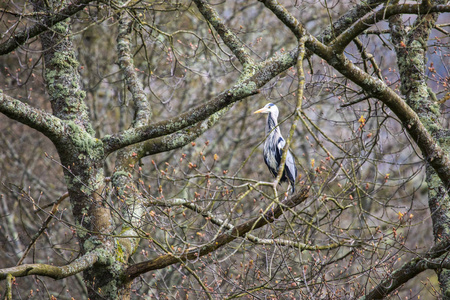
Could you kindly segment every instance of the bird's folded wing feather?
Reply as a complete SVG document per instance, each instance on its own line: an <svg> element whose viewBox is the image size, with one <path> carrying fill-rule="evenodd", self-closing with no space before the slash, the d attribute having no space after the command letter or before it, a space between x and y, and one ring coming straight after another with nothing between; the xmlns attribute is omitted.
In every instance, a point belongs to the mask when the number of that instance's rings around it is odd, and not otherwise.
<svg viewBox="0 0 450 300"><path fill-rule="evenodd" d="M294 159L289 149L287 155L286 160L285 167L290 174L291 174L294 181L297 175L297 172ZM280 137L278 141L277 148L277 162L281 162L282 153L283 149L286 144L285 140L281 137Z"/></svg>

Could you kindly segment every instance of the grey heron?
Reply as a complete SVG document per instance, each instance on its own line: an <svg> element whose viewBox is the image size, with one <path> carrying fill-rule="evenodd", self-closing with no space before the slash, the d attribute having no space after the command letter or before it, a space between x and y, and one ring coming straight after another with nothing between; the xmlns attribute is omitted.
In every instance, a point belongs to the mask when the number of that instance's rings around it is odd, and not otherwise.
<svg viewBox="0 0 450 300"><path fill-rule="evenodd" d="M268 115L267 121L265 129L267 137L264 146L264 160L273 176L277 177L280 166L283 150L286 143L280 132L277 120L279 113L277 106L272 103L268 103L262 108L254 112L254 114L259 113L267 113ZM294 193L295 189L294 185L297 177L297 171L294 159L290 151L288 150L284 169L280 182L284 182L289 181L292 194Z"/></svg>

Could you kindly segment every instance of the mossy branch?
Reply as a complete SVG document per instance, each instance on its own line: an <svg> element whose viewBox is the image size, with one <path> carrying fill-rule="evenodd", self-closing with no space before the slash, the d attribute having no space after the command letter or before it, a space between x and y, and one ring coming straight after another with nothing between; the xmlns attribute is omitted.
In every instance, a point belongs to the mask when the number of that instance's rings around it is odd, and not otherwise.
<svg viewBox="0 0 450 300"><path fill-rule="evenodd" d="M8 276L21 277L32 275L37 275L46 276L55 279L60 279L68 277L76 274L81 272L86 269L94 265L99 259L99 254L94 251L88 253L69 264L65 266L56 266L45 264L26 264L8 268L0 269L0 280L5 280Z"/></svg>
<svg viewBox="0 0 450 300"><path fill-rule="evenodd" d="M59 141L63 136L65 126L62 120L50 114L11 97L7 95L0 89L0 112L10 118L37 130L42 133L55 143Z"/></svg>
<svg viewBox="0 0 450 300"><path fill-rule="evenodd" d="M213 114L206 119L196 124L174 133L161 137L149 140L144 143L143 147L140 148L137 156L139 159L145 156L151 155L176 149L182 147L187 144L193 141L198 137L217 123L220 119L232 106L228 106L217 112Z"/></svg>
<svg viewBox="0 0 450 300"><path fill-rule="evenodd" d="M152 111L143 88L142 83L138 77L132 56L131 49L131 34L132 26L134 21L128 12L124 12L121 17L119 23L119 31L117 39L118 62L121 70L124 73L127 86L132 96L136 111L134 120L133 127L147 125L152 115Z"/></svg>
<svg viewBox="0 0 450 300"><path fill-rule="evenodd" d="M372 10L382 3L388 2L390 0L369 0L365 1L362 1L358 4L357 4L347 12L340 17L330 26L326 29L318 36L318 40L319 40L326 44L330 42L347 29L353 24L363 17Z"/></svg>

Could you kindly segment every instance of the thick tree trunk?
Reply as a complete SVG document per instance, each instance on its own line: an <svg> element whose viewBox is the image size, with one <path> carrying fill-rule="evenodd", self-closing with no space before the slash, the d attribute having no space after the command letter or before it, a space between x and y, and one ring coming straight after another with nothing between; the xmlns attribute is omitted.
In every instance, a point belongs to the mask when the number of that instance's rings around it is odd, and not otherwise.
<svg viewBox="0 0 450 300"><path fill-rule="evenodd" d="M76 231L82 255L101 248L99 261L83 273L90 299L116 299L120 296L122 300L129 297L129 285L123 285L121 276L126 260L117 258L116 241L109 236L113 230L113 223L107 199L103 166L105 158L103 152L103 145L101 141L95 138L95 134L90 123L87 108L84 102L85 94L81 87L81 82L78 70L78 64L71 39L66 36L70 33L68 22L61 22L51 30L41 35L41 41L44 51L46 84L51 100L51 104L54 115L65 121L66 127L65 136L61 137L60 143L55 145L58 151L64 172L66 184L69 192L73 215L75 219Z"/></svg>
<svg viewBox="0 0 450 300"><path fill-rule="evenodd" d="M419 16L409 32L402 24L402 18L400 15L390 18L391 37L396 47L397 58L397 62L401 76L401 91L410 107L416 112L426 128L447 154L450 150L450 145L449 141L450 137L446 136L445 131L437 120L440 118L440 105L433 93L427 86L426 72L427 68L426 63L427 59L426 54L427 46L426 42L439 14L427 14L429 15ZM426 180L428 188L428 196L429 206L433 223L433 232L436 244L450 238L450 198L444 184L437 174L436 170L428 164L426 166ZM450 299L450 270L446 269L438 269L437 272L443 296L446 299Z"/></svg>

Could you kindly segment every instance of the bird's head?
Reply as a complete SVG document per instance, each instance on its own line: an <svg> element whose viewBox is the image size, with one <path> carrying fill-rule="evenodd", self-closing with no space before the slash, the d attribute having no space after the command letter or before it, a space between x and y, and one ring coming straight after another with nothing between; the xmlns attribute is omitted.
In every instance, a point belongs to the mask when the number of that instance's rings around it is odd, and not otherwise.
<svg viewBox="0 0 450 300"><path fill-rule="evenodd" d="M268 103L262 108L254 112L254 114L261 113L272 113L276 115L278 115L278 110L277 106L272 103Z"/></svg>

